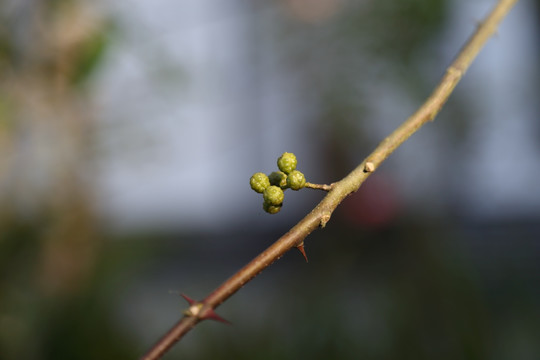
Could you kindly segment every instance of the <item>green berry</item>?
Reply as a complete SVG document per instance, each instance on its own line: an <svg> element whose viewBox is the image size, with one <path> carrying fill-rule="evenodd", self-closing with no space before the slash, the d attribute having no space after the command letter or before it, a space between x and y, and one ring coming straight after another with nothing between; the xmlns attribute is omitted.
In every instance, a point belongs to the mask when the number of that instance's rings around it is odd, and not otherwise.
<svg viewBox="0 0 540 360"><path fill-rule="evenodd" d="M282 204L283 203L284 195L283 190L279 187L272 185L271 185L264 190L263 195L264 202L268 203L269 205L273 205L277 206Z"/></svg>
<svg viewBox="0 0 540 360"><path fill-rule="evenodd" d="M287 187L287 176L284 172L280 171L275 171L270 174L269 177L270 184L273 185L281 187L283 189Z"/></svg>
<svg viewBox="0 0 540 360"><path fill-rule="evenodd" d="M297 170L294 170L288 175L287 180L287 185L293 190L299 190L304 187L306 182L305 177L303 173Z"/></svg>
<svg viewBox="0 0 540 360"><path fill-rule="evenodd" d="M268 202L263 202L263 208L267 213L274 214L278 213L281 210L282 206L283 205L273 205L266 203Z"/></svg>
<svg viewBox="0 0 540 360"><path fill-rule="evenodd" d="M250 185L253 190L259 193L263 193L264 192L266 188L270 186L270 182L268 176L263 173L260 172L253 174L251 178L250 179Z"/></svg>
<svg viewBox="0 0 540 360"><path fill-rule="evenodd" d="M297 160L295 155L292 153L285 152L278 158L277 163L279 169L285 173L288 174L292 171L296 169L297 164Z"/></svg>

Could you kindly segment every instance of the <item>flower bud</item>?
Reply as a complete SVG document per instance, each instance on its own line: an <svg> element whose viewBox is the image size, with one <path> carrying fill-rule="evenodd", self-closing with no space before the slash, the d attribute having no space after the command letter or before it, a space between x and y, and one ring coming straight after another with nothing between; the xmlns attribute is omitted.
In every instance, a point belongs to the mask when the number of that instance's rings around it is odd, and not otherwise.
<svg viewBox="0 0 540 360"><path fill-rule="evenodd" d="M287 185L293 190L299 190L304 187L306 182L305 177L303 173L297 170L293 170L295 171L290 172L287 177Z"/></svg>
<svg viewBox="0 0 540 360"><path fill-rule="evenodd" d="M278 158L277 163L279 169L285 173L288 174L292 171L296 169L297 164L297 160L295 155L292 153L285 152Z"/></svg>
<svg viewBox="0 0 540 360"><path fill-rule="evenodd" d="M280 187L283 189L287 188L287 176L284 172L280 171L276 171L271 173L268 177L269 177L270 184L273 185Z"/></svg>
<svg viewBox="0 0 540 360"><path fill-rule="evenodd" d="M264 190L263 195L264 202L269 204L270 205L280 205L283 203L284 195L283 190L279 187L272 185L271 185Z"/></svg>
<svg viewBox="0 0 540 360"><path fill-rule="evenodd" d="M281 210L282 206L283 205L272 205L266 202L263 202L263 208L267 213L274 214L278 213Z"/></svg>
<svg viewBox="0 0 540 360"><path fill-rule="evenodd" d="M270 186L270 182L268 176L263 173L259 172L254 174L253 174L251 178L250 179L250 185L253 190L259 193L263 193L266 188Z"/></svg>

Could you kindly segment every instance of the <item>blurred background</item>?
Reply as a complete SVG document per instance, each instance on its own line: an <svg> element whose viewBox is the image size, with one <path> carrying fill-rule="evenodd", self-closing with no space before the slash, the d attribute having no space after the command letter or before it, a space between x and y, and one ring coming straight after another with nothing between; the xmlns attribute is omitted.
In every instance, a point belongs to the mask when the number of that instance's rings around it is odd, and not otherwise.
<svg viewBox="0 0 540 360"><path fill-rule="evenodd" d="M0 4L0 359L137 359L180 318L187 305L175 291L201 299L290 228L321 200L325 193L314 190L286 193L284 208L275 216L262 211L262 198L248 187L253 172L274 172L279 154L294 151L309 182L330 183L342 178L424 101L471 32L494 5L496 0L226 0L87 1L77 0L3 0ZM478 57L439 116L400 147L357 192L342 203L325 229L314 232L306 241L309 264L295 251L287 254L218 309L233 325L203 322L183 339L164 359L538 359L540 355L540 71L540 1L521 0Z"/></svg>

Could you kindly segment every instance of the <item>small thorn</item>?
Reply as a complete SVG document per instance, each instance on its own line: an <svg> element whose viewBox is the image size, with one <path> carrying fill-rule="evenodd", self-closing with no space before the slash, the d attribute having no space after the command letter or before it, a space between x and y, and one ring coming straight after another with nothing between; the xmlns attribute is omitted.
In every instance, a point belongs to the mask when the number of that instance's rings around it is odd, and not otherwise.
<svg viewBox="0 0 540 360"><path fill-rule="evenodd" d="M208 309L206 312L206 313L207 314L200 318L202 319L206 319L218 321L226 324L230 324L232 323L217 314L213 309Z"/></svg>
<svg viewBox="0 0 540 360"><path fill-rule="evenodd" d="M188 303L189 305L193 305L197 303L196 301L190 298L186 295L184 294L180 294Z"/></svg>
<svg viewBox="0 0 540 360"><path fill-rule="evenodd" d="M198 302L192 299L184 294L179 294L189 303L190 307L182 313L187 316L194 316L199 318L202 320L208 319L217 321L228 324L232 324L227 320L220 316L211 308L204 311L205 315L201 317L201 311L204 305L202 302Z"/></svg>
<svg viewBox="0 0 540 360"><path fill-rule="evenodd" d="M304 246L304 243L303 242L297 246L296 247L301 253L304 257L307 263L308 261L307 254L306 254Z"/></svg>

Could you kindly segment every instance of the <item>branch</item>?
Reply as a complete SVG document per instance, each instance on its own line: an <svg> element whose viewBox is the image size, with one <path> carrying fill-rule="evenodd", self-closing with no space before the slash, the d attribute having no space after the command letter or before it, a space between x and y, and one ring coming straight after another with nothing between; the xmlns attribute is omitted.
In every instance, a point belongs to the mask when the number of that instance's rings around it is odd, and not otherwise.
<svg viewBox="0 0 540 360"><path fill-rule="evenodd" d="M334 185L334 184L327 185L325 184L316 184L308 182L306 182L305 185L306 188L317 189L327 191L333 190L332 189Z"/></svg>
<svg viewBox="0 0 540 360"><path fill-rule="evenodd" d="M486 17L449 67L439 84L421 107L391 134L383 140L367 158L343 179L333 184L327 189L328 193L318 205L305 217L272 245L256 257L216 289L202 301L198 302L187 298L190 305L189 311L184 312L185 316L144 356L141 360L152 360L160 358L167 350L200 321L207 319L223 320L215 314L214 309L216 308L267 267L277 260L293 247L297 247L303 254L304 239L313 231L319 227L324 227L330 219L331 215L338 205L350 194L356 191L372 172L376 170L388 156L423 125L434 119L480 50L489 38L496 32L497 26L518 0L500 0L490 14Z"/></svg>

